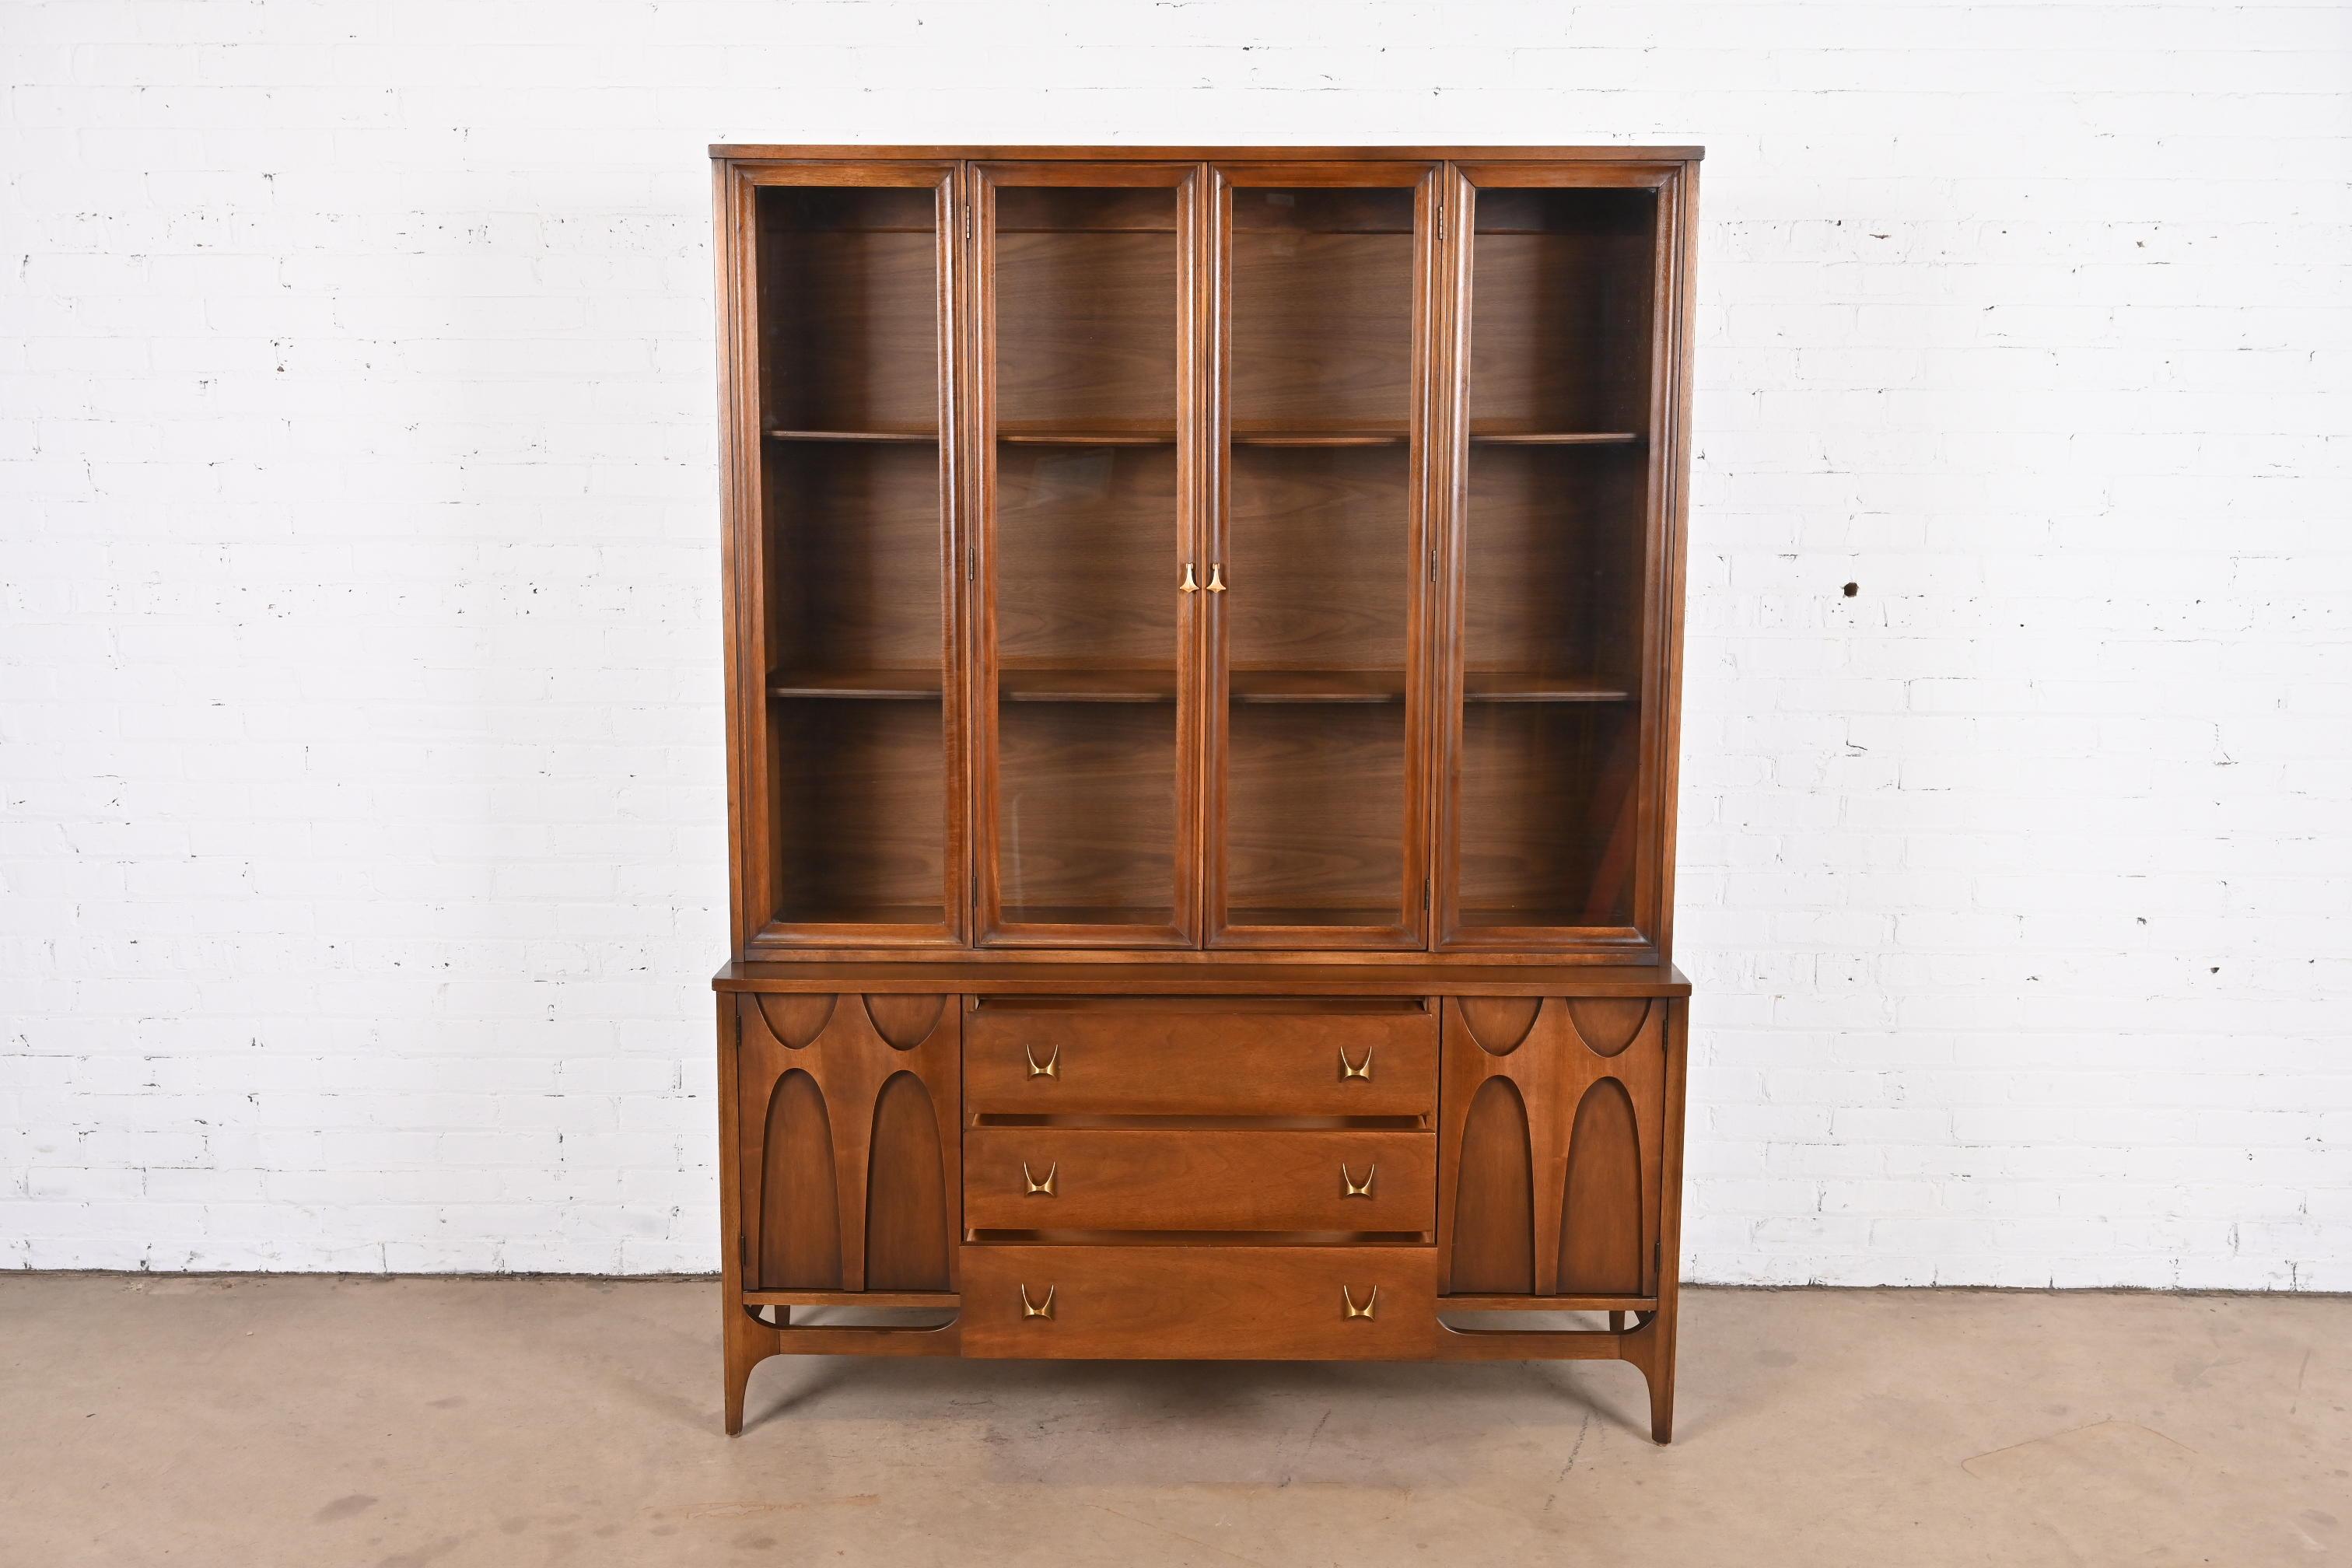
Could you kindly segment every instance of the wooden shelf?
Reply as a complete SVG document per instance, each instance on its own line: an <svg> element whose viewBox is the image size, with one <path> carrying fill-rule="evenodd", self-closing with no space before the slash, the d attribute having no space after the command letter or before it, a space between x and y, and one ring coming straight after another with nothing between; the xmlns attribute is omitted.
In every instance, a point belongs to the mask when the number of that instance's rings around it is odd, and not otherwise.
<svg viewBox="0 0 2352 1568"><path fill-rule="evenodd" d="M1403 701L1406 674L1401 670L1310 670L1235 669L1229 672L1228 683L1231 700L1239 703L1343 703L1375 704Z"/></svg>
<svg viewBox="0 0 2352 1568"><path fill-rule="evenodd" d="M1226 924L1240 927L1320 927L1356 930L1385 930L1400 928L1405 920L1402 900L1385 906L1228 906Z"/></svg>
<svg viewBox="0 0 2352 1568"><path fill-rule="evenodd" d="M1638 446L1644 439L1639 432L1617 431L1503 430L1494 429L1483 430L1474 427L1468 437L1473 444L1501 446Z"/></svg>
<svg viewBox="0 0 2352 1568"><path fill-rule="evenodd" d="M1272 427L1235 426L1231 432L1232 445L1238 447L1389 447L1406 443L1411 432L1401 426Z"/></svg>
<svg viewBox="0 0 2352 1568"><path fill-rule="evenodd" d="M787 901L776 913L777 927L784 929L826 926L939 928L947 924L947 912L940 903L883 902L846 898Z"/></svg>
<svg viewBox="0 0 2352 1568"><path fill-rule="evenodd" d="M911 700L940 700L944 685L939 668L916 667L845 671L779 670L771 673L768 684L770 694L778 698Z"/></svg>
<svg viewBox="0 0 2352 1568"><path fill-rule="evenodd" d="M1097 426L1051 426L999 422L996 432L997 440L1009 445L1059 446L1154 447L1173 445L1177 437L1173 428L1111 424Z"/></svg>
<svg viewBox="0 0 2352 1568"><path fill-rule="evenodd" d="M937 443L937 432L932 430L821 430L772 428L766 432L771 439L795 442L926 444Z"/></svg>
<svg viewBox="0 0 2352 1568"><path fill-rule="evenodd" d="M1087 905L1024 903L1007 897L1001 909L1001 921L1006 925L1093 926L1149 929L1172 926L1176 916L1172 907L1128 904Z"/></svg>
<svg viewBox="0 0 2352 1568"><path fill-rule="evenodd" d="M1178 686L1173 668L1000 668L997 688L1001 700L1039 702L1168 702L1175 700ZM1357 704L1399 703L1404 700L1405 674L1402 671L1358 670L1234 670L1228 675L1231 700L1241 703ZM887 684L887 671L842 679ZM879 690L853 687L837 694L851 696L886 695ZM830 692L796 690L793 695L826 695ZM937 696L936 683L928 694Z"/></svg>
<svg viewBox="0 0 2352 1568"><path fill-rule="evenodd" d="M1178 691L1175 669L1092 667L1000 668L996 679L1000 700L1012 702L1129 703L1174 702Z"/></svg>
<svg viewBox="0 0 2352 1568"><path fill-rule="evenodd" d="M1620 703L1633 700L1634 693L1619 684L1589 677L1552 675L1523 671L1472 671L1464 674L1464 700L1470 702L1513 703Z"/></svg>

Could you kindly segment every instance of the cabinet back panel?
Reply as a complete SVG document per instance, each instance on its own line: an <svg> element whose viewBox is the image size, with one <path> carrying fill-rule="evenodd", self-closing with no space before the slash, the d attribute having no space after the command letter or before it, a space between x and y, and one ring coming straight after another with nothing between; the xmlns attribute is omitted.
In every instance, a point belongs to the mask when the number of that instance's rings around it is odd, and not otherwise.
<svg viewBox="0 0 2352 1568"><path fill-rule="evenodd" d="M1411 412L1413 334L1413 193L1409 190L1248 190L1235 191L1231 261L1231 399L1235 432L1250 427L1384 425L1402 430Z"/></svg>
<svg viewBox="0 0 2352 1568"><path fill-rule="evenodd" d="M1226 580L1233 587L1223 602L1230 660L1239 668L1355 669L1394 672L1402 691L1411 590L1416 565L1412 554L1409 454L1399 446L1359 447L1237 447L1229 468Z"/></svg>
<svg viewBox="0 0 2352 1568"><path fill-rule="evenodd" d="M1003 184L996 187L996 222L999 234L1087 231L1155 233L1172 237L1176 230L1177 206L1171 186L1123 186L1085 187Z"/></svg>
<svg viewBox="0 0 2352 1568"><path fill-rule="evenodd" d="M1163 924L1172 923L1177 787L1175 706L1171 703L1013 702L999 710L1000 768L997 824L1002 900L1007 921L1046 923Z"/></svg>
<svg viewBox="0 0 2352 1568"><path fill-rule="evenodd" d="M943 538L938 449L931 444L771 443L766 461L768 667L772 669L847 671L919 667L937 672L946 667L941 573Z"/></svg>
<svg viewBox="0 0 2352 1568"><path fill-rule="evenodd" d="M769 188L760 192L760 321L764 423L771 428L866 430L937 428L940 363L937 259L932 193L926 188Z"/></svg>
<svg viewBox="0 0 2352 1568"><path fill-rule="evenodd" d="M790 921L878 921L938 924L945 919L945 744L940 700L772 700L772 774L776 783L774 917Z"/></svg>
<svg viewBox="0 0 2352 1568"><path fill-rule="evenodd" d="M1469 385L1472 433L1493 429L1646 432L1657 198L1646 190L1479 190L1472 249L1472 332Z"/></svg>
<svg viewBox="0 0 2352 1568"><path fill-rule="evenodd" d="M1152 666L1175 678L1181 599L1173 590L1178 576L1177 462L1174 447L1058 447L999 445L993 572L999 657L1008 664Z"/></svg>
<svg viewBox="0 0 2352 1568"><path fill-rule="evenodd" d="M1030 229L1003 227L1013 190L1000 190L994 281L996 417L1000 426L1097 426L1122 421L1173 430L1176 419L1181 292L1180 252L1174 229L1177 195L1171 188L1109 190L1027 189L1018 192L1018 212L1055 226ZM1163 226L1130 226L1145 213L1166 217Z"/></svg>
<svg viewBox="0 0 2352 1568"><path fill-rule="evenodd" d="M1632 706L1554 703L1473 703L1464 709L1460 820L1460 900L1463 922L1471 926L1624 926L1632 920L1638 728Z"/></svg>
<svg viewBox="0 0 2352 1568"><path fill-rule="evenodd" d="M1464 658L1468 669L1583 678L1609 689L1637 693L1644 567L1646 460L1638 447L1472 446L1465 542Z"/></svg>
<svg viewBox="0 0 2352 1568"><path fill-rule="evenodd" d="M1394 926L1402 922L1407 761L1404 708L1401 702L1373 705L1236 704L1230 717L1225 886L1229 921L1242 924L1327 924Z"/></svg>

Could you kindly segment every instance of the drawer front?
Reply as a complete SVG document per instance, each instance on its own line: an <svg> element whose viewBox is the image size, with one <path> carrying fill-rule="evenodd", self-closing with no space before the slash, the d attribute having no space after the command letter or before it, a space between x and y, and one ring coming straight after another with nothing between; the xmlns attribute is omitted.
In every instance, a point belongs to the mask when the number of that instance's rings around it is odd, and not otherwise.
<svg viewBox="0 0 2352 1568"><path fill-rule="evenodd" d="M1437 1015L1418 1003L1332 1003L1236 1000L1205 1004L1104 1002L983 1002L968 1016L964 1089L968 1109L975 1112L1028 1113L1429 1116L1435 1110L1438 1052Z"/></svg>
<svg viewBox="0 0 2352 1568"><path fill-rule="evenodd" d="M1427 1233L1434 1226L1437 1143L1433 1133L1402 1131L1260 1131L982 1127L964 1132L965 1225L981 1230L1220 1230Z"/></svg>
<svg viewBox="0 0 2352 1568"><path fill-rule="evenodd" d="M1436 1340L1434 1252L1412 1247L1051 1247L966 1245L961 1250L961 1352L977 1357L1171 1359L1417 1359L1434 1353Z"/></svg>

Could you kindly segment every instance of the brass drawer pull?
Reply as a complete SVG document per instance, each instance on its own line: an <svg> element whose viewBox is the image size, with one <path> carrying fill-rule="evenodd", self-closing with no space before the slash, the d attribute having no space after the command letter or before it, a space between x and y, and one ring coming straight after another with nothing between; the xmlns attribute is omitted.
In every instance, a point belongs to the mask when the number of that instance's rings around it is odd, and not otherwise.
<svg viewBox="0 0 2352 1568"><path fill-rule="evenodd" d="M1342 1285L1344 1317L1350 1320L1358 1319L1370 1320L1374 1317L1380 1289L1377 1285L1372 1287L1365 1302L1360 1307L1356 1303L1349 1287Z"/></svg>
<svg viewBox="0 0 2352 1568"><path fill-rule="evenodd" d="M1049 1287L1042 1302L1032 1302L1024 1282L1019 1286L1022 1315L1024 1320L1032 1319L1053 1320L1056 1287ZM1370 1316L1369 1305L1363 1315Z"/></svg>
<svg viewBox="0 0 2352 1568"><path fill-rule="evenodd" d="M1222 577L1221 563L1213 563L1210 579L1206 586L1208 591L1213 594L1222 594L1226 592L1226 585Z"/></svg>
<svg viewBox="0 0 2352 1568"><path fill-rule="evenodd" d="M1046 1062L1041 1066L1034 1060L1033 1047L1024 1043L1024 1048L1028 1078L1034 1079L1042 1077L1058 1079L1058 1065L1059 1045L1055 1046Z"/></svg>
<svg viewBox="0 0 2352 1568"><path fill-rule="evenodd" d="M1055 1195L1055 1180L1059 1163L1052 1164L1042 1181L1033 1176L1028 1163L1024 1162L1022 1166L1025 1187L1025 1195Z"/></svg>
<svg viewBox="0 0 2352 1568"><path fill-rule="evenodd" d="M1339 1053L1341 1079L1370 1079L1372 1076L1372 1047L1369 1046L1363 1061L1360 1066L1349 1062L1344 1047L1339 1047Z"/></svg>
<svg viewBox="0 0 2352 1568"><path fill-rule="evenodd" d="M1377 1173L1377 1163L1368 1165L1367 1174L1360 1185L1355 1182L1347 1164L1344 1161L1342 1166L1343 1186L1343 1199L1350 1197L1361 1197L1370 1200L1373 1195L1373 1185Z"/></svg>
<svg viewBox="0 0 2352 1568"><path fill-rule="evenodd" d="M1192 563L1189 561L1185 563L1183 578L1179 586L1181 592L1188 595L1199 592L1199 585L1195 579Z"/></svg>

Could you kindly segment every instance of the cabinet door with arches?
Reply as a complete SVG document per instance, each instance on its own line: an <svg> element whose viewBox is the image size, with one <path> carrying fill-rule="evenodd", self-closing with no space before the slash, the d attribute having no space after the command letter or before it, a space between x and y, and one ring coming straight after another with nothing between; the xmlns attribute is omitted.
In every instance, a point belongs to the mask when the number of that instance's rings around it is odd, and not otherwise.
<svg viewBox="0 0 2352 1568"><path fill-rule="evenodd" d="M739 996L736 1103L738 1254L748 1290L942 1291L953 1289L960 1214L960 999L954 996L761 993Z"/></svg>
<svg viewBox="0 0 2352 1568"><path fill-rule="evenodd" d="M1465 996L1447 999L1443 1018L1438 1237L1441 1294L1655 1300L1664 1252L1675 1244L1661 1197L1680 1127L1669 1124L1669 1080L1681 1043L1677 1000L1664 997Z"/></svg>

